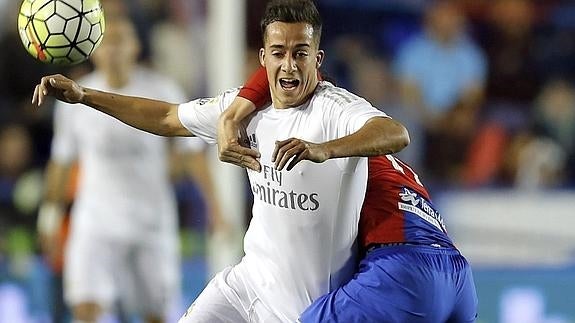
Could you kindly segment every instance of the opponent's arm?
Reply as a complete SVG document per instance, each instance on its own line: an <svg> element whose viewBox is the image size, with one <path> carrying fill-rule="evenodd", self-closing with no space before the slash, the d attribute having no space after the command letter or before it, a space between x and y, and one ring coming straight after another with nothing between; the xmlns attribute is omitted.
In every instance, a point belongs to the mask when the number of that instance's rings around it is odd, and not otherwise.
<svg viewBox="0 0 575 323"><path fill-rule="evenodd" d="M179 105L161 101L136 97L126 96L82 87L75 82L61 75L50 75L42 78L40 83L35 87L32 102L41 105L44 101L46 96L52 96L64 102L71 103L81 103L114 117L127 124L136 128L152 133L163 136L193 136L180 122L177 111Z"/></svg>
<svg viewBox="0 0 575 323"><path fill-rule="evenodd" d="M242 146L239 140L239 123L257 109L261 107L271 100L269 87L265 68L260 67L248 80L242 88L228 109L221 114L218 121L217 137L219 158L222 161L234 164L238 166L248 168L259 172L262 168L257 158L261 157L258 151Z"/></svg>

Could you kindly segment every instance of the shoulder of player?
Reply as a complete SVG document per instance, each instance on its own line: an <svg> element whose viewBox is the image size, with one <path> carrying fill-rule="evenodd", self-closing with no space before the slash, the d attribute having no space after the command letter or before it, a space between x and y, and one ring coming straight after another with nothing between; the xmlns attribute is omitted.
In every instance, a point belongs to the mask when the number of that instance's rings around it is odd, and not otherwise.
<svg viewBox="0 0 575 323"><path fill-rule="evenodd" d="M208 105L213 106L218 105L225 109L230 106L232 102L239 92L239 88L230 88L212 97L205 97L195 98L187 102L183 103L183 105L202 106Z"/></svg>
<svg viewBox="0 0 575 323"><path fill-rule="evenodd" d="M336 107L345 108L356 105L365 104L370 105L365 99L343 88L335 86L329 82L323 81L318 85L313 99L317 105L317 103L322 105Z"/></svg>

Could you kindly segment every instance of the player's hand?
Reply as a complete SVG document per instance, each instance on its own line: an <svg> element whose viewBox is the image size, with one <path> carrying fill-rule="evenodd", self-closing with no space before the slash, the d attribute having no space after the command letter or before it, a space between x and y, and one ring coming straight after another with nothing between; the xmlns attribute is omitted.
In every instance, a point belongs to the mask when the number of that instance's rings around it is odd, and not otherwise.
<svg viewBox="0 0 575 323"><path fill-rule="evenodd" d="M277 141L272 157L272 160L275 164L276 170L282 170L287 165L287 171L291 170L297 163L303 160L308 160L317 163L321 163L328 159L329 159L329 154L323 147L323 145L311 143L297 138L292 138L282 141Z"/></svg>
<svg viewBox="0 0 575 323"><path fill-rule="evenodd" d="M257 158L260 158L260 153L256 150L245 147L240 144L239 131L239 125L235 121L221 117L218 123L217 136L218 154L221 161L229 163L259 172L261 169L261 165Z"/></svg>
<svg viewBox="0 0 575 323"><path fill-rule="evenodd" d="M52 264L56 264L62 255L62 225L64 218L64 211L59 205L51 203L43 203L39 209L37 223L38 239L41 250L48 261Z"/></svg>
<svg viewBox="0 0 575 323"><path fill-rule="evenodd" d="M52 96L59 100L69 103L77 103L82 100L84 93L83 88L73 81L59 74L42 77L40 82L35 88L32 100L32 103L40 106L45 100L45 96Z"/></svg>

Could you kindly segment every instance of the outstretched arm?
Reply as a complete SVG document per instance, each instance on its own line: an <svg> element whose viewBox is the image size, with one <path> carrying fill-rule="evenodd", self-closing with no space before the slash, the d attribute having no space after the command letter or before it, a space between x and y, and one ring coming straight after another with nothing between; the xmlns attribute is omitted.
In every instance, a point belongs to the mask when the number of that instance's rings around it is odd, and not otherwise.
<svg viewBox="0 0 575 323"><path fill-rule="evenodd" d="M121 95L82 87L75 82L61 75L50 75L42 78L40 83L36 85L33 97L32 102L41 105L44 101L46 96L52 96L59 100L69 103L79 103L84 104L118 119L123 122L136 128L152 133L163 136L192 136L193 134L182 125L178 117L178 105L156 100Z"/></svg>

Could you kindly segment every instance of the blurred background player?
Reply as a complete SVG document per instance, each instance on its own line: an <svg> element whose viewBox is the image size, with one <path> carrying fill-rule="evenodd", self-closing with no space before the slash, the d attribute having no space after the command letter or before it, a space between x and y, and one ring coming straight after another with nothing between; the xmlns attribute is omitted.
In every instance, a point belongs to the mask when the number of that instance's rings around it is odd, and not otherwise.
<svg viewBox="0 0 575 323"><path fill-rule="evenodd" d="M431 1L423 17L423 30L411 38L400 47L394 63L396 75L400 90L400 105L403 111L397 111L395 117L412 121L407 123L412 139L411 156L406 156L418 169L423 165L431 182L455 182L459 176L465 155L461 153L470 143L477 120L478 111L483 100L487 67L484 54L467 33L465 16L459 4L451 0Z"/></svg>
<svg viewBox="0 0 575 323"><path fill-rule="evenodd" d="M79 162L80 172L76 198L73 206L70 233L65 253L64 270L64 290L66 302L71 307L74 320L85 322L96 322L101 315L117 304L128 313L137 313L147 322L164 322L170 309L178 299L181 286L177 209L170 180L170 142L164 138L144 133L81 105L73 108L64 107L65 103L58 103L55 110L54 129L51 157L47 167L44 200L39 213L39 230L45 253L54 256L60 238L58 228L64 212L68 179L75 161ZM174 82L136 64L140 47L132 22L117 7L119 3L105 2L107 25L106 38L92 58L96 70L81 79L81 84L104 90L112 90L129 95L151 96L174 102L185 101L185 96ZM172 143L180 153L187 153L178 160L196 176L196 182L203 188L209 210L219 218L217 208L212 198L210 181L203 156L203 144L197 139L187 138Z"/></svg>

